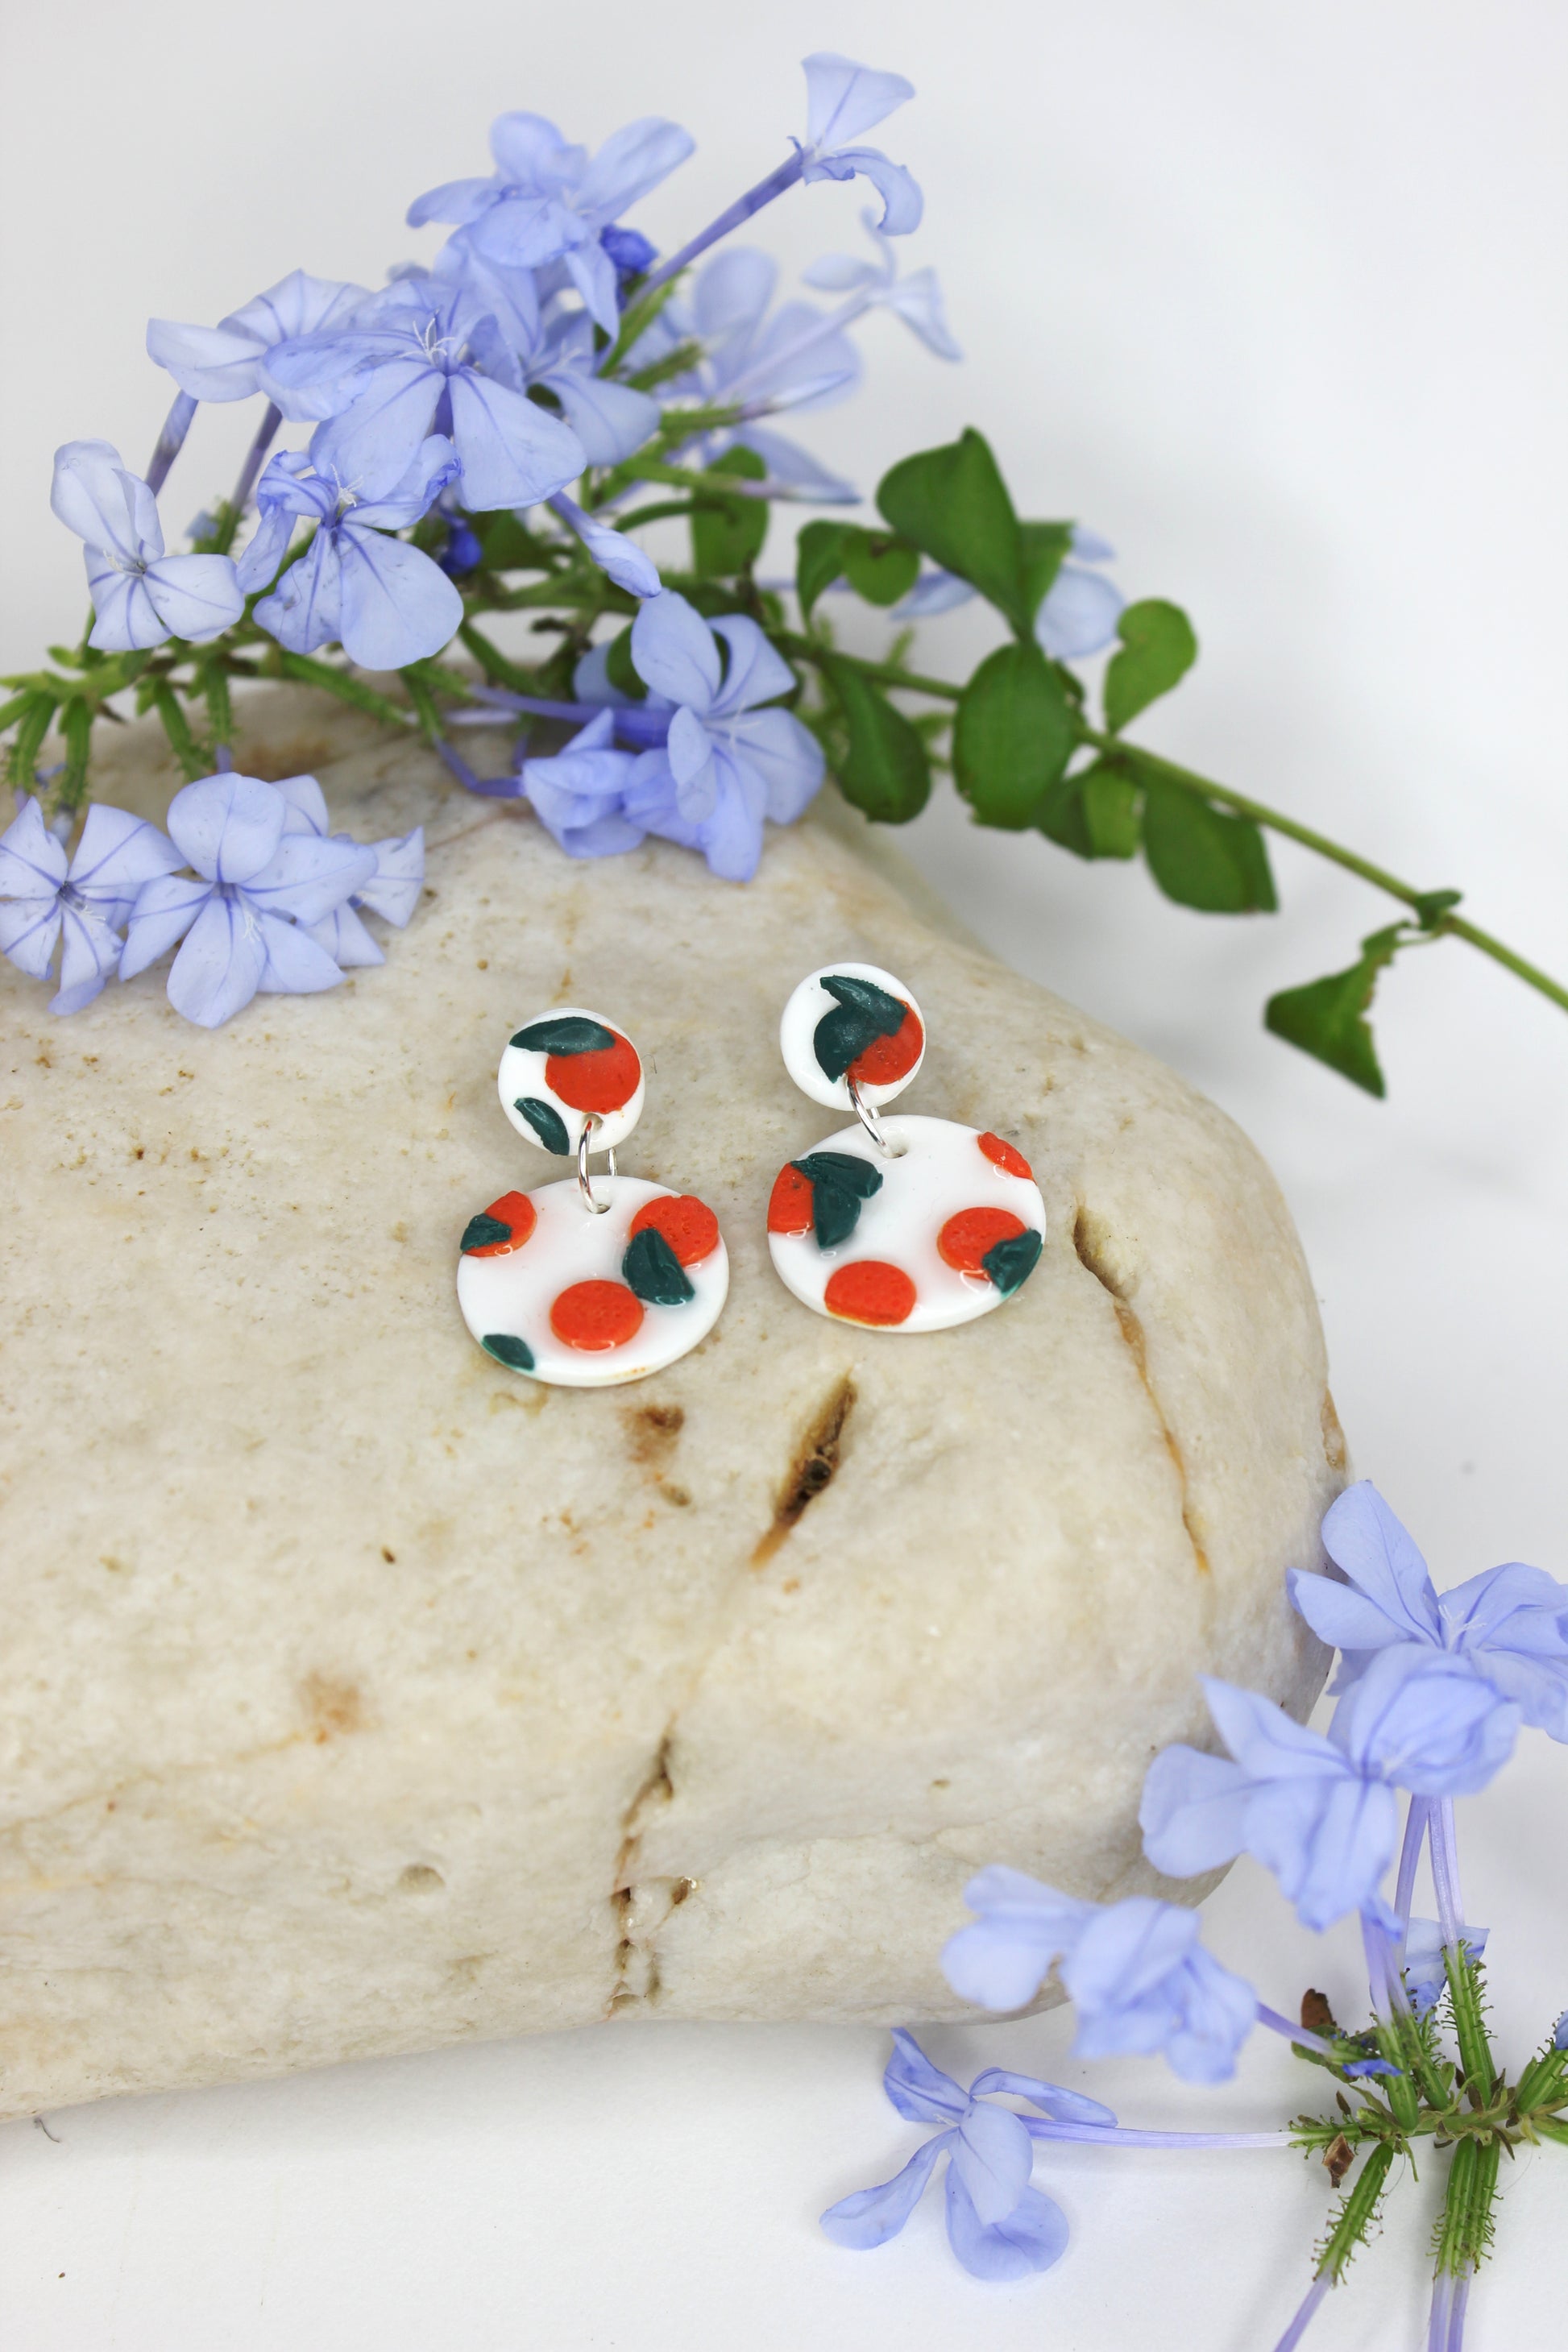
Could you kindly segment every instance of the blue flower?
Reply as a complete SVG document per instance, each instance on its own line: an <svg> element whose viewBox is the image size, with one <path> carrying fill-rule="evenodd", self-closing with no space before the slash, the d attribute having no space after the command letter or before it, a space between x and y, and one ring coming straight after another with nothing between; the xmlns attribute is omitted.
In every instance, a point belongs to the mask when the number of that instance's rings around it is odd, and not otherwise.
<svg viewBox="0 0 1568 2352"><path fill-rule="evenodd" d="M159 319L149 320L146 341L149 355L171 373L183 392L203 402L224 403L249 396L261 388L261 369L270 352L286 341L342 329L372 297L368 289L353 283L318 278L297 269L211 329ZM286 400L274 393L282 414L294 421L324 417L332 410L307 394L289 394Z"/></svg>
<svg viewBox="0 0 1568 2352"><path fill-rule="evenodd" d="M607 250L603 236L624 211L659 183L694 151L691 136L671 121L644 118L613 134L591 161L585 148L572 144L545 118L521 111L501 114L491 126L490 147L498 169L493 175L443 184L416 199L406 215L410 226L435 221L472 226L474 247L490 260L508 267L535 268L559 259L595 322L613 335L616 327L617 255L624 255L624 245Z"/></svg>
<svg viewBox="0 0 1568 2352"><path fill-rule="evenodd" d="M32 979L46 979L63 940L58 990L48 1009L61 1015L78 1011L96 997L120 962L120 935L144 881L177 869L182 858L155 825L121 810L97 803L89 809L75 856L68 863L64 845L46 824L37 798L28 797L0 840L0 950Z"/></svg>
<svg viewBox="0 0 1568 2352"><path fill-rule="evenodd" d="M305 654L326 643L341 641L352 659L369 668L390 669L436 653L451 639L463 617L462 596L437 563L419 549L387 534L417 521L458 469L450 442L436 435L425 440L405 477L390 495L362 505L331 475L314 470L306 452L283 452L270 460L257 487L260 523L237 570L240 587L249 595L273 580L301 516L316 525L308 547L255 608L255 620L291 651Z"/></svg>
<svg viewBox="0 0 1568 2352"><path fill-rule="evenodd" d="M823 781L824 759L816 739L787 710L758 708L794 689L794 675L754 623L743 616L721 616L710 628L684 598L668 590L643 603L631 629L631 656L639 677L674 707L665 746L641 753L626 789L625 814L644 830L703 851L711 871L731 881L750 879L761 856L763 818L785 824L798 817Z"/></svg>
<svg viewBox="0 0 1568 2352"><path fill-rule="evenodd" d="M908 234L918 227L924 205L921 191L911 174L878 150L851 143L914 95L913 87L900 75L872 70L834 53L815 53L802 61L807 82L807 137L800 151L805 182L867 176L883 200L880 231L889 235Z"/></svg>
<svg viewBox="0 0 1568 2352"><path fill-rule="evenodd" d="M1146 1777L1140 1816L1146 1853L1156 1868L1176 1877L1218 1869L1245 1849L1269 1868L1306 1926L1320 1930L1357 1908L1393 1932L1400 1924L1378 1891L1399 1833L1395 1784L1426 1796L1471 1792L1484 1786L1511 1750L1520 1713L1452 1660L1432 1655L1412 1669L1396 1658L1379 1658L1338 1709L1330 1738L1295 1722L1267 1697L1205 1677L1208 1708L1235 1761L1174 1745L1160 1753Z"/></svg>
<svg viewBox="0 0 1568 2352"><path fill-rule="evenodd" d="M274 398L310 396L330 411L311 439L314 466L371 500L395 495L430 435L445 435L453 444L460 471L462 503L472 512L530 505L563 488L584 469L585 453L573 430L505 380L515 367L493 310L484 310L462 285L422 274L397 279L361 309L351 324L283 342L268 356L261 379Z"/></svg>
<svg viewBox="0 0 1568 2352"><path fill-rule="evenodd" d="M883 2076L887 2096L900 2114L910 2120L942 2126L892 2180L842 2199L821 2216L821 2226L838 2244L861 2251L879 2246L901 2231L943 2154L947 2155L946 2220L952 2249L967 2270L984 2279L1014 2279L1046 2270L1066 2251L1068 2226L1058 2206L1029 2185L1034 2151L1026 2119L1011 2110L984 2104L985 2092L1012 2093L1057 2120L1114 2126L1116 2116L1100 2104L1051 2084L994 2068L978 2074L969 2092L931 2065L909 2032L894 2030L895 2050Z"/></svg>
<svg viewBox="0 0 1568 2352"><path fill-rule="evenodd" d="M623 798L637 755L612 748L615 715L608 708L582 729L559 754L524 760L521 772L522 792L561 848L574 858L619 854L636 847L644 839L644 829L626 816Z"/></svg>
<svg viewBox="0 0 1568 2352"><path fill-rule="evenodd" d="M663 584L655 563L623 532L594 518L563 493L559 493L547 502L581 541L589 555L616 586L642 600L659 595Z"/></svg>
<svg viewBox="0 0 1568 2352"><path fill-rule="evenodd" d="M121 965L121 979L132 978L182 940L168 982L168 996L177 1010L200 1026L217 1027L258 993L313 992L335 985L342 976L329 952L301 927L319 923L374 877L377 856L372 848L285 830L289 805L275 785L231 772L196 781L176 794L168 811L167 832L196 874L159 877L142 884L132 916Z"/></svg>
<svg viewBox="0 0 1568 2352"><path fill-rule="evenodd" d="M1291 1570L1287 1580L1295 1607L1322 1640L1344 1653L1336 1691L1346 1690L1363 1676L1373 1655L1396 1648L1412 1657L1434 1651L1462 1661L1521 1708L1524 1721L1568 1741L1568 1587L1540 1570L1516 1561L1493 1568L1439 1595L1410 1536L1369 1481L1352 1486L1333 1505L1321 1523L1324 1546L1348 1581Z"/></svg>
<svg viewBox="0 0 1568 2352"><path fill-rule="evenodd" d="M882 307L900 318L933 353L945 360L957 362L963 355L948 327L940 286L934 269L926 267L900 278L896 254L869 211L862 215L862 222L877 250L876 261L843 255L826 256L804 270L805 282L817 289L850 295L853 303L838 315L840 326L865 310Z"/></svg>
<svg viewBox="0 0 1568 2352"><path fill-rule="evenodd" d="M145 480L127 471L113 446L100 440L77 440L56 451L50 504L56 516L85 541L85 562L96 619L89 642L97 650L151 649L174 635L196 644L212 639L241 616L245 605L230 558L216 554L166 555L155 499Z"/></svg>
<svg viewBox="0 0 1568 2352"><path fill-rule="evenodd" d="M1054 1963L1079 2014L1073 2055L1082 2058L1163 2052L1178 2075L1210 2084L1233 2075L1237 2053L1257 2019L1257 2001L1252 1989L1202 1949L1198 1919L1192 1910L1137 1895L1108 1906L1075 1898L1016 1870L996 1864L980 1873L964 1889L964 1900L981 1917L950 1939L942 1954L943 1971L961 1996L990 2010L1015 2011L1033 1997Z"/></svg>
<svg viewBox="0 0 1568 2352"><path fill-rule="evenodd" d="M423 827L414 827L409 833L369 845L375 856L374 869L362 887L317 922L304 925L309 935L325 949L342 969L384 963L384 954L362 921L358 909L371 911L400 929L406 926L418 902L425 872ZM303 774L279 781L276 787L287 804L284 835L302 833L358 847L346 834L331 835L324 795L315 776Z"/></svg>
<svg viewBox="0 0 1568 2352"><path fill-rule="evenodd" d="M1447 1988L1443 1929L1437 1921L1413 1916L1406 1931L1402 1968L1417 2015L1428 2014ZM1489 1930L1464 1926L1459 1930L1459 1940L1473 1958L1479 1959L1486 1950Z"/></svg>

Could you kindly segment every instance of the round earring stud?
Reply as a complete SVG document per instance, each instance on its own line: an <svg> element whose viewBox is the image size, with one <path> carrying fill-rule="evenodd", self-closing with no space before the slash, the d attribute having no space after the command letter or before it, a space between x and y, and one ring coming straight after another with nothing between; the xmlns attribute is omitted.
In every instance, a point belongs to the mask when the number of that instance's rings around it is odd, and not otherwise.
<svg viewBox="0 0 1568 2352"><path fill-rule="evenodd" d="M493 1360L552 1386L603 1387L641 1379L686 1355L712 1328L728 1295L728 1256L716 1217L700 1198L616 1172L615 1150L636 1128L646 1097L642 1065L631 1040L595 1013L570 1007L533 1021L514 1034L501 1055L497 1086L507 1117L521 1134L558 1159L576 1160L576 1174L530 1192L507 1192L469 1221L460 1242L457 1297L468 1329ZM609 1173L593 1174L591 1154L608 1151Z"/></svg>
<svg viewBox="0 0 1568 2352"><path fill-rule="evenodd" d="M844 962L824 967L801 982L784 1005L780 1045L790 1075L813 1101L854 1110L858 1121L785 1165L775 1181L768 1210L769 1245L775 1269L793 1293L816 1313L868 1328L917 1332L947 1328L994 1310L1019 1289L1038 1263L1046 1230L1045 1205L1024 1155L1002 1137L944 1119L881 1112L917 1076L925 1050L925 1024L911 992L891 974L873 966Z"/></svg>

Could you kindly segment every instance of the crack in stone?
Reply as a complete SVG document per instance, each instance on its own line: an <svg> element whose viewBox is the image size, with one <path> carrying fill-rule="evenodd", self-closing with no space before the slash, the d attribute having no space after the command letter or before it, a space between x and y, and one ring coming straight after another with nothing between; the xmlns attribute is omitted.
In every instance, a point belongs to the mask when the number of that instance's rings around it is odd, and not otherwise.
<svg viewBox="0 0 1568 2352"><path fill-rule="evenodd" d="M764 1566L788 1537L808 1507L829 1486L840 1465L844 1430L858 1396L852 1377L847 1373L835 1384L806 1431L776 1503L773 1523L751 1554L753 1570Z"/></svg>
<svg viewBox="0 0 1568 2352"><path fill-rule="evenodd" d="M1200 1576L1211 1576L1211 1564L1194 1522L1184 1459L1149 1373L1144 1330L1108 1262L1093 1214L1080 1204L1074 1222L1073 1243L1079 1260L1110 1297L1121 1337L1127 1347L1151 1405L1178 1480L1182 1520Z"/></svg>

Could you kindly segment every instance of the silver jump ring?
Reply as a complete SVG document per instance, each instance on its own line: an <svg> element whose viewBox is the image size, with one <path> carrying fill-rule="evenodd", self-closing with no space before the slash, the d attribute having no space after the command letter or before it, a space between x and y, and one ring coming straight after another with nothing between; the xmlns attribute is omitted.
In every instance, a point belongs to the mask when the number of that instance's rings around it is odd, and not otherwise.
<svg viewBox="0 0 1568 2352"><path fill-rule="evenodd" d="M592 1214L606 1213L612 1203L595 1198L593 1191L589 1162L592 1132L604 1123L598 1114L585 1115L580 1136L577 1153L577 1181L584 1205ZM607 1173L611 1178L616 1175L616 1150L612 1146L607 1152Z"/></svg>
<svg viewBox="0 0 1568 2352"><path fill-rule="evenodd" d="M846 1073L846 1080L850 1100L859 1121L879 1153L889 1158L902 1157L902 1150L889 1142L882 1127L879 1112L862 1098L858 1082L852 1074Z"/></svg>

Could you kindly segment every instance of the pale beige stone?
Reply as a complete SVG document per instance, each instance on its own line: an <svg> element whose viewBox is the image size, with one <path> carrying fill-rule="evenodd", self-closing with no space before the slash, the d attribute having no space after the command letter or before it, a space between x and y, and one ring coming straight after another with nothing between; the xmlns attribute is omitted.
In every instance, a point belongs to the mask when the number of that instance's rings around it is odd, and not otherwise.
<svg viewBox="0 0 1568 2352"><path fill-rule="evenodd" d="M264 999L214 1035L176 1016L155 971L63 1022L42 992L3 966L4 1224L0 2095L9 2114L129 2089L190 2084L615 2016L912 2020L957 2013L936 1963L973 1866L1004 1859L1095 1897L1151 1886L1134 1822L1142 1770L1161 1744L1204 1732L1194 1675L1213 1669L1307 1708L1323 1666L1281 1593L1344 1473L1308 1273L1273 1180L1232 1124L1163 1066L917 914L840 814L777 835L743 891L667 845L586 866L565 861L529 816L454 793L432 759L316 699L280 690L248 707L241 763L268 775L314 767L339 823L365 838L426 822L429 895L385 963L324 997ZM779 1006L801 973L838 955L897 971L922 1000L931 1047L907 1107L1005 1129L1034 1161L1051 1222L1039 1271L1005 1311L943 1336L906 1339L837 1327L800 1308L771 1273L763 1220L774 1171L835 1124L789 1086L775 1047ZM504 1371L468 1339L453 1297L456 1240L469 1212L549 1172L500 1116L494 1066L510 1027L563 1001L624 1021L650 1066L647 1114L621 1162L712 1202L732 1255L731 1301L711 1339L665 1375L620 1391L548 1391ZM174 779L141 730L103 772L102 795L161 815Z"/></svg>

